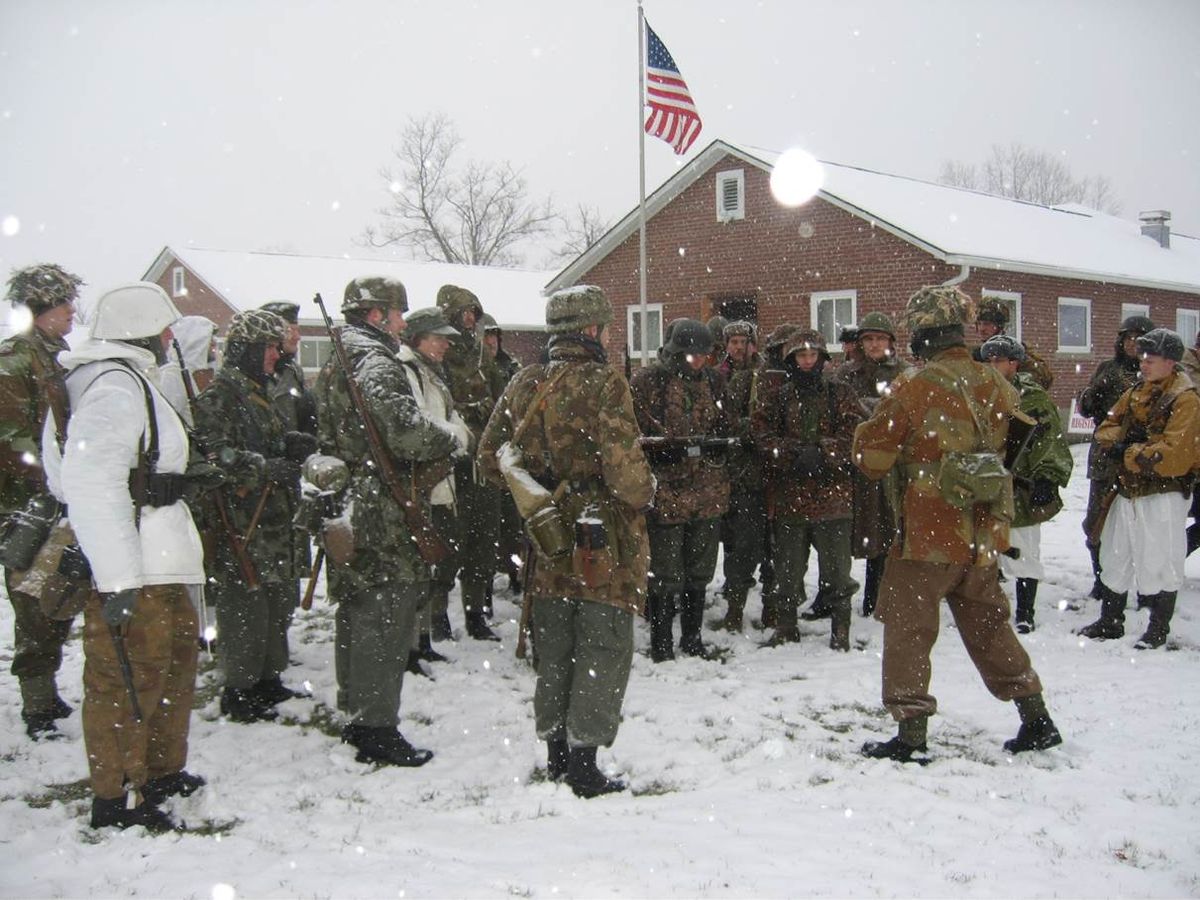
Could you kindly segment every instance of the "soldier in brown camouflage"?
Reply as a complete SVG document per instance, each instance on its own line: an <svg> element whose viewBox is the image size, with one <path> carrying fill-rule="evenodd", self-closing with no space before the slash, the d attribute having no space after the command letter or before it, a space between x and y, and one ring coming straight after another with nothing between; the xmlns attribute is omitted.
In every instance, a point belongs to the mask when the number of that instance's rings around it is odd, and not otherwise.
<svg viewBox="0 0 1200 900"><path fill-rule="evenodd" d="M65 392L61 383L63 371L55 356L68 347L64 338L72 329L78 290L83 281L55 264L40 264L12 272L7 298L14 307L26 307L32 316L30 327L0 343L0 518L7 517L26 503L31 497L46 490L41 449L43 428L52 392L65 404ZM22 700L22 716L28 736L35 739L58 732L54 720L70 715L72 708L57 694L56 677L72 621L50 619L42 613L36 598L12 589L11 573L5 569L5 584L14 612L14 651L11 670L19 681Z"/></svg>
<svg viewBox="0 0 1200 900"><path fill-rule="evenodd" d="M1048 748L1062 742L1042 697L1042 685L1012 627L1008 601L998 582L997 555L1009 548L1008 523L1012 516L1011 479L1004 475L990 484L994 494L980 501L986 486L976 481L966 493L950 482L957 454L969 454L981 465L989 459L999 468L1010 418L1020 402L1016 391L997 371L973 361L964 343L963 324L970 319L970 300L955 287L939 286L920 289L909 299L905 315L912 338L912 351L928 363L881 400L873 416L855 430L854 462L869 478L880 479L897 466L904 481L900 533L887 559L875 618L884 624L882 675L884 705L899 723L899 735L886 742L867 742L862 751L866 756L907 762L926 750L927 719L937 711L937 700L928 692L931 675L930 655L939 632L939 603L946 598L962 639L988 690L1000 700L1014 700L1022 722L1018 735L1003 745L1011 753Z"/></svg>
<svg viewBox="0 0 1200 900"><path fill-rule="evenodd" d="M533 703L538 736L548 744L548 775L553 780L565 779L578 796L589 797L624 789L624 783L606 777L596 766L596 748L614 741L632 660L634 616L644 608L649 550L643 509L653 500L654 480L638 442L639 434L629 387L620 370L607 364L606 346L612 309L600 288L581 286L553 293L546 306L549 363L526 366L510 383L485 429L478 452L478 465L494 485L502 483L497 452L506 447L516 450L528 475L552 495L563 523L576 535L577 550L557 559L537 555L525 588L532 601L538 679ZM590 533L592 552L578 546L580 530ZM595 541L598 522L602 537Z"/></svg>
<svg viewBox="0 0 1200 900"><path fill-rule="evenodd" d="M672 631L675 597L679 597L680 651L689 656L707 656L701 636L706 587L713 576L719 547L719 520L728 510L730 486L725 451L690 452L677 444L646 453L658 483L654 508L648 516L651 550L649 605L652 659L657 662L674 659ZM678 439L725 435L728 427L724 407L725 382L718 372L707 365L712 339L708 328L699 321L684 319L674 322L658 363L635 373L631 384L638 423L644 437Z"/></svg>

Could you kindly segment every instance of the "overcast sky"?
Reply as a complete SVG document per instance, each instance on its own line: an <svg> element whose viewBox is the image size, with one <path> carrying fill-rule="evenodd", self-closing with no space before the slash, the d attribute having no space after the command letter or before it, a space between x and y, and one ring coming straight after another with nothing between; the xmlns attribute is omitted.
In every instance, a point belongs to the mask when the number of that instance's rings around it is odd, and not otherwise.
<svg viewBox="0 0 1200 900"><path fill-rule="evenodd" d="M89 294L142 275L163 245L345 253L387 196L380 176L407 116L441 110L456 122L470 155L487 160L507 159L524 169L531 190L569 207L582 201L614 221L637 202L637 9L634 0L351 1L159 0L155 2L0 0L0 272L36 261L58 261L86 278ZM682 69L705 123L686 161L715 137L773 149L802 145L820 158L934 180L944 159L983 161L993 143L1015 141L1062 156L1076 175L1107 175L1129 219L1143 209L1169 208L1175 230L1200 235L1200 1L1186 0L991 2L767 0L646 0L645 14ZM651 191L681 163L665 143L647 139L647 178Z"/></svg>

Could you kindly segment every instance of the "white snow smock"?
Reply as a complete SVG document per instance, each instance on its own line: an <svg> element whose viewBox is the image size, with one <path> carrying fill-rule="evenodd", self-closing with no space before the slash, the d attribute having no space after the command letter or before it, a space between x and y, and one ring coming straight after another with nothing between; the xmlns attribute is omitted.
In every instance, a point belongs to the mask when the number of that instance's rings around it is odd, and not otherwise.
<svg viewBox="0 0 1200 900"><path fill-rule="evenodd" d="M160 456L155 471L162 473L184 473L188 458L188 439L181 420L155 385L156 368L153 354L122 342L87 340L74 349L60 354L59 361L69 373L66 380L71 411L64 452L59 456L53 413L49 414L43 436L48 487L68 508L68 515L82 550L89 561L98 590L104 593L161 584L204 584L203 549L188 507L182 500L168 506L141 508L140 526L136 526L129 487L130 470L136 467L140 449L149 442L147 405L140 380L114 360L125 360L148 380L158 428Z"/></svg>
<svg viewBox="0 0 1200 900"><path fill-rule="evenodd" d="M458 443L463 453L471 449L472 435L461 415L454 409L452 396L448 387L437 372L422 356L407 345L402 344L396 354L403 365L415 400L422 413L437 426L450 433ZM431 506L453 506L456 500L453 473L434 486L431 492Z"/></svg>
<svg viewBox="0 0 1200 900"><path fill-rule="evenodd" d="M207 370L211 373L215 363L209 361L209 354L213 335L216 329L215 323L203 316L184 316L170 327L179 346L194 393L198 395L200 391L195 382L195 373ZM172 345L167 351L167 362L159 368L158 386L163 394L190 428L193 424L192 415L183 373L175 350Z"/></svg>

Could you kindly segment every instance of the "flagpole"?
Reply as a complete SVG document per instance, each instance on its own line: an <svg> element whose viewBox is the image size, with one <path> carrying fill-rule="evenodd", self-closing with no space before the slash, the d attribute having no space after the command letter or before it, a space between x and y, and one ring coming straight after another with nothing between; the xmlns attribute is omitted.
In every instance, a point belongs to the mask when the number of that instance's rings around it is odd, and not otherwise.
<svg viewBox="0 0 1200 900"><path fill-rule="evenodd" d="M638 121L639 151L639 288L642 344L641 351L643 368L649 365L649 332L647 294L646 248L646 215L645 162L644 154L645 140L645 130L643 121L645 105L645 74L646 70L644 17L642 0L638 0L638 40L639 58L638 62L639 82Z"/></svg>

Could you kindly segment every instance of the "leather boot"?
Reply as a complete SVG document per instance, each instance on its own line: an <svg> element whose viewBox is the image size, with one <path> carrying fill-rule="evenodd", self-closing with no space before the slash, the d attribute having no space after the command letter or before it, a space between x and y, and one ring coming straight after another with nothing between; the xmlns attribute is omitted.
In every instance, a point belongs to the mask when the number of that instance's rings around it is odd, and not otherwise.
<svg viewBox="0 0 1200 900"><path fill-rule="evenodd" d="M1062 737L1050 717L1041 693L1019 698L1014 701L1021 719L1021 724L1016 737L1003 743L1004 751L1014 754L1022 752L1045 750L1062 743Z"/></svg>
<svg viewBox="0 0 1200 900"><path fill-rule="evenodd" d="M651 593L648 600L651 632L651 659L657 663L674 659L672 630L674 614L673 597L668 594Z"/></svg>
<svg viewBox="0 0 1200 900"><path fill-rule="evenodd" d="M1039 583L1037 579L1027 578L1018 578L1015 585L1016 601L1016 629L1018 633L1025 634L1035 631L1034 616L1035 601Z"/></svg>
<svg viewBox="0 0 1200 900"><path fill-rule="evenodd" d="M437 662L449 662L448 658L434 650L430 633L423 632L419 636L419 640L417 652L420 659L430 663Z"/></svg>
<svg viewBox="0 0 1200 900"><path fill-rule="evenodd" d="M886 556L882 555L866 559L862 613L863 617L871 617L876 607L879 589L883 574Z"/></svg>
<svg viewBox="0 0 1200 900"><path fill-rule="evenodd" d="M831 650L845 652L850 651L850 629L851 611L848 599L832 610L831 621L831 633L829 645Z"/></svg>
<svg viewBox="0 0 1200 900"><path fill-rule="evenodd" d="M861 749L862 755L875 759L888 759L899 762L925 762L924 757L914 755L927 753L927 728L928 716L918 716L909 719L901 720L898 724L898 734L887 742L872 741L866 742Z"/></svg>
<svg viewBox="0 0 1200 900"><path fill-rule="evenodd" d="M363 763L371 762L404 767L421 767L433 758L433 751L415 748L393 727L370 727L352 724L343 728L342 741L357 748L356 761Z"/></svg>
<svg viewBox="0 0 1200 900"><path fill-rule="evenodd" d="M132 808L128 808L127 795L118 798L110 799L94 798L92 803L90 825L93 828L116 827L122 829L139 826L143 827L151 834L161 834L182 830L169 816L155 805L144 799L140 804Z"/></svg>
<svg viewBox="0 0 1200 900"><path fill-rule="evenodd" d="M708 658L708 653L703 643L701 634L702 628L705 597L704 589L689 589L682 592L680 613L681 635L679 646L681 652L686 656Z"/></svg>
<svg viewBox="0 0 1200 900"><path fill-rule="evenodd" d="M251 689L239 689L226 687L222 693L219 706L221 714L225 716L231 721L243 724L273 720L278 717L278 713L270 704L266 703Z"/></svg>
<svg viewBox="0 0 1200 900"><path fill-rule="evenodd" d="M1100 546L1098 542L1096 545L1087 544L1090 555L1094 580L1092 588L1089 594L1090 599L1103 600L1103 585L1101 580L1100 551Z"/></svg>
<svg viewBox="0 0 1200 900"><path fill-rule="evenodd" d="M156 806L172 796L188 797L206 785L206 780L201 776L182 770L174 773L151 779L143 786L141 793L144 801Z"/></svg>
<svg viewBox="0 0 1200 900"><path fill-rule="evenodd" d="M499 642L500 638L493 632L488 623L484 607L486 600L486 587L483 583L467 582L462 582L462 597L466 629L469 636L474 640L493 641Z"/></svg>
<svg viewBox="0 0 1200 900"><path fill-rule="evenodd" d="M1076 634L1095 640L1103 640L1121 638L1124 634L1124 611L1127 604L1127 593L1117 594L1101 582L1101 614L1098 620L1078 630Z"/></svg>
<svg viewBox="0 0 1200 900"><path fill-rule="evenodd" d="M1196 549L1200 548L1200 520L1196 520L1186 528L1186 555L1190 556Z"/></svg>
<svg viewBox="0 0 1200 900"><path fill-rule="evenodd" d="M828 599L828 593L824 586L820 586L816 597L811 607L806 611L800 614L801 619L807 621L815 621L832 617L833 608Z"/></svg>
<svg viewBox="0 0 1200 900"><path fill-rule="evenodd" d="M761 626L764 629L772 629L776 627L778 623L778 596L775 592L764 587L762 595L762 603Z"/></svg>
<svg viewBox="0 0 1200 900"><path fill-rule="evenodd" d="M252 690L261 702L268 706L272 706L292 699L308 697L312 695L305 691L299 691L287 688L283 683L280 676L276 675L270 678L260 680Z"/></svg>
<svg viewBox="0 0 1200 900"><path fill-rule="evenodd" d="M571 747L566 779L576 796L587 799L603 795L626 790L626 784L620 780L610 779L599 770L596 763L597 747Z"/></svg>
<svg viewBox="0 0 1200 900"><path fill-rule="evenodd" d="M562 738L547 739L547 776L551 781L560 782L567 776L569 766L570 752L567 740Z"/></svg>
<svg viewBox="0 0 1200 900"><path fill-rule="evenodd" d="M432 640L439 641L453 641L454 639L450 620L447 612L433 614L431 621L431 634Z"/></svg>
<svg viewBox="0 0 1200 900"><path fill-rule="evenodd" d="M1161 592L1145 599L1145 604L1150 608L1150 619L1147 629L1135 644L1135 649L1156 649L1164 645L1170 630L1170 622L1174 612L1177 592Z"/></svg>
<svg viewBox="0 0 1200 900"><path fill-rule="evenodd" d="M727 612L718 627L728 632L739 633L743 630L743 619L748 590L746 587L739 589L731 589L726 592L727 606Z"/></svg>
<svg viewBox="0 0 1200 900"><path fill-rule="evenodd" d="M493 601L494 587L493 579L489 579L486 585L483 603L483 609L485 618L491 618L494 614L494 603Z"/></svg>

